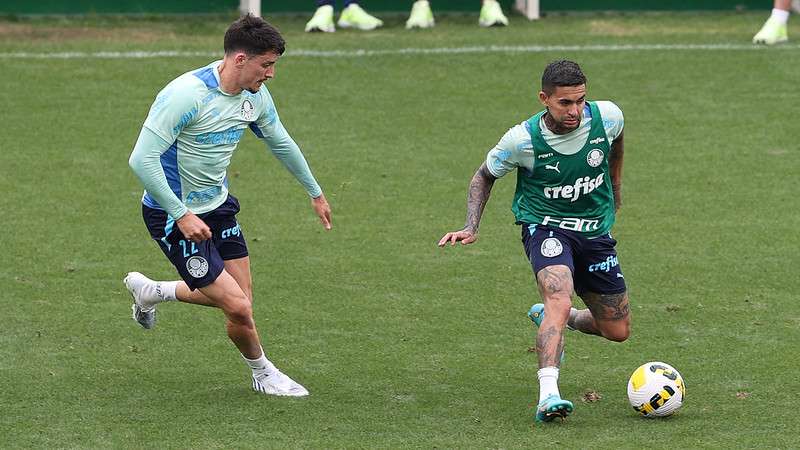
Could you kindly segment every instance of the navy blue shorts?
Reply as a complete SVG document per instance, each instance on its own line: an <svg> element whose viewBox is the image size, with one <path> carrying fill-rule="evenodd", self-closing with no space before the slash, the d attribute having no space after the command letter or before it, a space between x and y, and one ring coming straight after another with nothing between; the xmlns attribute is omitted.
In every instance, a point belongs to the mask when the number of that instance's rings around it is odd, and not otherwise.
<svg viewBox="0 0 800 450"><path fill-rule="evenodd" d="M565 265L572 271L575 291L579 296L586 292L592 292L600 294L619 294L627 290L615 248L616 242L609 234L590 239L585 237L580 233L547 226L522 224L522 239L526 254L533 268L534 274L538 274L541 269L555 265Z"/></svg>
<svg viewBox="0 0 800 450"><path fill-rule="evenodd" d="M191 290L207 286L216 280L224 268L224 261L248 256L247 246L241 229L235 217L240 209L238 200L230 194L224 203L210 212L197 215L211 228L213 238L197 243L187 240L173 220L164 210L156 209L143 205L142 210L144 221L152 238L156 241L163 252L176 268Z"/></svg>

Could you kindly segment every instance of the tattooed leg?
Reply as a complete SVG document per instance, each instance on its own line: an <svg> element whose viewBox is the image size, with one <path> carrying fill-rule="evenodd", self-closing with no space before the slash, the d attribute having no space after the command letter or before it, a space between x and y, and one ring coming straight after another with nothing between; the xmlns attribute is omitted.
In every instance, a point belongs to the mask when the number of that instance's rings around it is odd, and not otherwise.
<svg viewBox="0 0 800 450"><path fill-rule="evenodd" d="M546 328L539 328L536 341L536 349L538 353L539 368L548 367L559 367L564 346L563 331L563 327L559 328L553 326Z"/></svg>
<svg viewBox="0 0 800 450"><path fill-rule="evenodd" d="M568 267L563 265L544 267L536 274L540 293L544 301L545 313L537 333L536 346L540 368L547 367L558 367L564 346L563 331L568 318L571 305L570 299L573 289L572 273Z"/></svg>
<svg viewBox="0 0 800 450"><path fill-rule="evenodd" d="M621 342L627 339L630 334L630 318L629 301L627 292L616 294L602 294L587 292L581 297L587 306L592 318L590 323L586 317L585 310L581 310L575 317L576 329L584 330L578 326L584 326L586 330L596 329L603 337L610 340ZM584 331L593 334L589 331Z"/></svg>
<svg viewBox="0 0 800 450"><path fill-rule="evenodd" d="M567 324L568 326L585 334L601 335L600 331L597 327L591 312L587 309L576 309L571 311Z"/></svg>

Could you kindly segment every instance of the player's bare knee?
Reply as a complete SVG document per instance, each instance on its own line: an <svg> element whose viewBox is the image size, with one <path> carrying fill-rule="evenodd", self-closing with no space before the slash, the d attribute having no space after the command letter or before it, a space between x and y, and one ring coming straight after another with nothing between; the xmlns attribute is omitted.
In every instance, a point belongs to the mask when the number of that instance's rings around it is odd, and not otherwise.
<svg viewBox="0 0 800 450"><path fill-rule="evenodd" d="M251 309L247 308L243 308L241 309L237 309L232 311L227 314L227 317L230 323L239 326L243 326L249 328L253 328L255 325L252 317L252 313Z"/></svg>
<svg viewBox="0 0 800 450"><path fill-rule="evenodd" d="M630 326L627 324L621 324L620 326L614 327L610 329L602 330L602 334L606 339L617 342L623 342L629 338L630 334Z"/></svg>
<svg viewBox="0 0 800 450"><path fill-rule="evenodd" d="M604 336L607 339L616 342L623 342L627 340L630 334L629 330L613 330L615 331L605 333Z"/></svg>
<svg viewBox="0 0 800 450"><path fill-rule="evenodd" d="M567 299L571 297L573 289L572 272L567 266L559 265L545 267L536 274L537 282L542 296L546 299L550 298Z"/></svg>
<svg viewBox="0 0 800 450"><path fill-rule="evenodd" d="M225 314L230 321L236 324L250 326L253 322L253 314L252 305L249 298L242 294L231 301L226 303L226 307L224 309Z"/></svg>
<svg viewBox="0 0 800 450"><path fill-rule="evenodd" d="M599 323L598 326L603 337L609 340L617 342L624 342L630 335L630 322L629 315L621 319L611 322Z"/></svg>
<svg viewBox="0 0 800 450"><path fill-rule="evenodd" d="M555 293L557 294L546 295L543 300L544 302L546 312L545 317L551 317L555 319L566 321L568 318L571 306L571 296L565 293Z"/></svg>

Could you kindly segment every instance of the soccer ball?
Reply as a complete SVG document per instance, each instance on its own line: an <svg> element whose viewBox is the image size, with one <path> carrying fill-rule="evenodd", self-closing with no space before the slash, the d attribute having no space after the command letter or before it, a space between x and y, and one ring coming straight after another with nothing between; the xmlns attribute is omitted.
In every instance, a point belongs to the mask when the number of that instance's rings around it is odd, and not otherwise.
<svg viewBox="0 0 800 450"><path fill-rule="evenodd" d="M671 415L681 407L685 397L685 384L679 372L671 366L662 362L649 362L637 368L629 379L627 391L630 403L636 411L646 417L662 417Z"/></svg>

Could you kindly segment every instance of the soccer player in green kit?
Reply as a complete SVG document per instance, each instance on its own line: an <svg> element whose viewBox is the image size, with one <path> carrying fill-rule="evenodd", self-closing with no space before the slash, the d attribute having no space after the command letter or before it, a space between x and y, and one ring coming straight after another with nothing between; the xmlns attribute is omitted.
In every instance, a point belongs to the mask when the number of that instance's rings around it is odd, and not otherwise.
<svg viewBox="0 0 800 450"><path fill-rule="evenodd" d="M522 226L522 239L526 254L532 266L543 302L532 306L528 315L538 327L536 347L538 353L540 393L535 420L543 423L568 416L573 410L573 403L560 397L557 382L564 345L563 332L565 327L619 342L626 340L630 333L630 317L627 291L615 249L616 242L609 233L621 203L624 119L621 110L611 101L586 101L586 79L577 63L565 60L550 63L544 70L539 100L546 108L526 121L511 128L491 151L471 180L468 194L466 223L463 229L445 234L437 245L471 244L477 240L480 219L495 180L512 171L517 170L517 183L512 208L517 224ZM573 290L583 301L588 309L577 309L570 307Z"/></svg>
<svg viewBox="0 0 800 450"><path fill-rule="evenodd" d="M304 187L311 199L311 206L327 230L331 228L330 208L301 151L282 125L265 82L273 77L276 63L285 50L285 43L279 32L261 18L247 15L232 23L224 36L224 59L179 76L162 90L151 107L129 160L130 166L145 187L142 203L143 218L150 234L181 276L181 281L154 281L137 272L128 273L123 282L133 297L133 317L144 329L155 326L156 304L177 300L183 302L220 308L225 314L227 333L252 371L252 388L260 393L284 396L306 396L309 391L276 368L263 351L253 318L250 262L242 228L236 219L240 202L228 192L227 167L243 133L249 128L263 142Z"/></svg>

